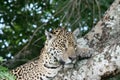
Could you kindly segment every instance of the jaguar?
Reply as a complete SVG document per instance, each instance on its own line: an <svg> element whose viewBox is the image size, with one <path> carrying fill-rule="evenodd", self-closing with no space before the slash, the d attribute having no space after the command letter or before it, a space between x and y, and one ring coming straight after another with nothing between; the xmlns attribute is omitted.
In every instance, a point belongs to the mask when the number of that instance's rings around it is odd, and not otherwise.
<svg viewBox="0 0 120 80"><path fill-rule="evenodd" d="M61 69L63 65L71 64L76 57L76 44L77 46L76 39L76 31L72 32L68 31L64 28L58 28L56 29L51 30L53 31L49 31L45 30L46 41L45 42L43 49L42 49L40 54L39 59L32 61L31 61L20 66L15 69L11 70L11 73L16 76L16 80L50 80L54 78Z"/></svg>

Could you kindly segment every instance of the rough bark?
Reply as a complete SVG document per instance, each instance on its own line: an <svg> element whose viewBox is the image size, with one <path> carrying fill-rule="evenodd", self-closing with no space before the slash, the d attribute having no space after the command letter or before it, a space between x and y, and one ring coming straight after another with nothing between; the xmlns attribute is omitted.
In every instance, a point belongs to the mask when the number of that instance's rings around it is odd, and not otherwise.
<svg viewBox="0 0 120 80"><path fill-rule="evenodd" d="M119 73L120 73L120 0L115 0L108 10L106 12L102 20L100 20L92 30L87 34L83 37L79 39L78 40L78 47L82 47L83 48L83 52L82 49L77 51L77 55L85 54L85 49L92 49L92 52L87 52L87 54L92 53L92 57L91 58L78 61L77 62L75 65L75 67L67 70L66 71L62 70L59 73L55 78L54 80L100 80L110 76L113 76Z"/></svg>

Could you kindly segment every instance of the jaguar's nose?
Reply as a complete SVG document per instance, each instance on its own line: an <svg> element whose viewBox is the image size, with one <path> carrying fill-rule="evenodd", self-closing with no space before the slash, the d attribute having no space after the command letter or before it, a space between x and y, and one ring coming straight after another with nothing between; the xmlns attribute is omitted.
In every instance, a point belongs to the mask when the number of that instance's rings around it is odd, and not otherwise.
<svg viewBox="0 0 120 80"><path fill-rule="evenodd" d="M64 65L65 63L65 61L61 60L60 59L60 64Z"/></svg>
<svg viewBox="0 0 120 80"><path fill-rule="evenodd" d="M71 57L68 58L73 61L75 58Z"/></svg>

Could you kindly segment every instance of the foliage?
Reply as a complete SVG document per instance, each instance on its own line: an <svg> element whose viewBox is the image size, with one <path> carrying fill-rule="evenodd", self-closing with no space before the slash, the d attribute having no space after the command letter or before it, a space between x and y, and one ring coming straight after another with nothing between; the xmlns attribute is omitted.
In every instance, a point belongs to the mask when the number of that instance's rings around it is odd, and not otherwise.
<svg viewBox="0 0 120 80"><path fill-rule="evenodd" d="M49 30L49 29L58 27L63 26L65 26L65 28L74 30L76 28L80 28L81 32L82 32L81 35L83 35L89 31L103 15L106 10L113 1L114 0L107 0L109 1L101 0L0 0L0 56L8 60L12 58L17 55L17 59L15 64L11 66L8 66L6 67L13 68L39 55L40 49L43 47L45 39L44 32L45 29ZM19 53L19 58L18 56Z"/></svg>
<svg viewBox="0 0 120 80"><path fill-rule="evenodd" d="M11 74L9 73L8 69L7 69L4 67L0 66L0 80L15 80L15 77Z"/></svg>
<svg viewBox="0 0 120 80"><path fill-rule="evenodd" d="M0 0L0 57L1 55L0 60L3 60L2 57L5 59L9 60L10 59L17 55L17 59L15 64L10 66L6 66L9 68L13 68L20 65L29 60L39 55L40 49L43 47L45 39L44 32L45 29L49 30L49 29L58 27L63 26L65 26L65 28L74 30L75 28L79 28L81 31L81 35L85 35L92 27L94 27L98 20L99 21L100 20L104 13L108 8L114 0L68 0ZM5 76L4 77L9 75L6 68L0 66L0 77L3 76ZM21 54L19 58L17 54Z"/></svg>
<svg viewBox="0 0 120 80"><path fill-rule="evenodd" d="M120 80L120 74L118 75L116 75L116 76L109 79L107 80Z"/></svg>
<svg viewBox="0 0 120 80"><path fill-rule="evenodd" d="M0 66L0 80L15 80L15 77L11 74L9 73L8 69L2 66ZM0 62L4 61L3 60L3 59L0 55Z"/></svg>

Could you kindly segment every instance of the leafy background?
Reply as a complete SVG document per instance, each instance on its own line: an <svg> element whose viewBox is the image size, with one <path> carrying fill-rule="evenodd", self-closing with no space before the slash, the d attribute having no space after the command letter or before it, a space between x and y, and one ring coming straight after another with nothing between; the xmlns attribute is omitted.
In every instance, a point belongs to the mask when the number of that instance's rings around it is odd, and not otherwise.
<svg viewBox="0 0 120 80"><path fill-rule="evenodd" d="M44 44L45 38L44 31L47 30L51 30L51 29L64 26L67 29L71 31L76 30L74 29L78 28L82 31L81 32L80 36L84 36L87 32L91 30L92 26L93 28L97 22L98 21L101 19L105 12L107 10L114 0L0 0L0 56L5 60L1 62L1 65L5 66L10 69L14 68L30 60L36 58L39 54L40 56L40 51Z"/></svg>

